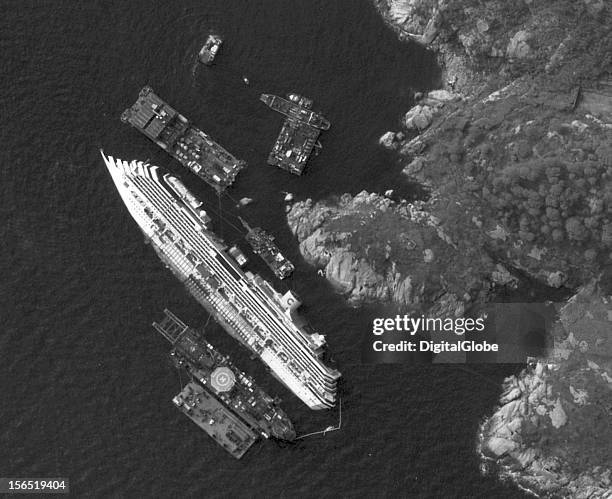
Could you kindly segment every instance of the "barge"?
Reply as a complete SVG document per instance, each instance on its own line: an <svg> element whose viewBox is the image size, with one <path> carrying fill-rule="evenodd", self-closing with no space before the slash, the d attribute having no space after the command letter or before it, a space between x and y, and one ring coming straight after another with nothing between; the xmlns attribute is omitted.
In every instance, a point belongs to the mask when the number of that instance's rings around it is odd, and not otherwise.
<svg viewBox="0 0 612 499"><path fill-rule="evenodd" d="M286 116L284 123L267 160L268 164L275 166L297 175L301 175L309 158L314 151L318 151L321 147L318 138L322 130L328 130L331 126L329 121L320 114L315 112L311 108L313 103L311 99L291 92L286 99L272 94L261 94L260 100L272 109Z"/></svg>
<svg viewBox="0 0 612 499"><path fill-rule="evenodd" d="M238 159L217 143L208 135L196 127L186 118L153 92L151 87L145 86L140 92L137 100L131 108L125 110L121 116L121 121L130 124L177 160L185 167L203 180L216 190L222 192L233 183L237 175L246 165L245 161Z"/></svg>

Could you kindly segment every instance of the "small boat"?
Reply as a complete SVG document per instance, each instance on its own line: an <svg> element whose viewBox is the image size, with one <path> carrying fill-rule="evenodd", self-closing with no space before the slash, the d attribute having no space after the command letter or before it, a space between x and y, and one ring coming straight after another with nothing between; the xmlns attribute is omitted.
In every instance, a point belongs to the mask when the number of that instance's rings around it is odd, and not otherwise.
<svg viewBox="0 0 612 499"><path fill-rule="evenodd" d="M248 78L244 76L243 77L243 82L247 85L251 84L250 83Z"/></svg>
<svg viewBox="0 0 612 499"><path fill-rule="evenodd" d="M198 57L201 63L208 65L212 64L213 61L222 43L222 39L216 35L210 34L207 39L205 43L202 47L199 53Z"/></svg>

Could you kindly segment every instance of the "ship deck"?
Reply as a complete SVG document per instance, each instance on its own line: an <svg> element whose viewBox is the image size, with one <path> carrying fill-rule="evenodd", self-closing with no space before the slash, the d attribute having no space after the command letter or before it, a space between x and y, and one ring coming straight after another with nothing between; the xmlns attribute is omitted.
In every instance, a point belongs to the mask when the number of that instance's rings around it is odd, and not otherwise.
<svg viewBox="0 0 612 499"><path fill-rule="evenodd" d="M152 326L174 345L170 355L175 367L185 370L192 379L200 384L226 406L255 432L267 438L271 435L280 438L289 440L294 437L291 423L283 411L274 404L274 399L268 395L246 374L233 365L230 359L219 352L205 340L202 334L184 323L168 309L164 310L165 317L159 322L154 322Z"/></svg>
<svg viewBox="0 0 612 499"><path fill-rule="evenodd" d="M302 96L300 103L290 101L277 96L268 94L264 94L259 98L272 109L290 118L310 126L324 130L330 129L330 122L320 114L310 109L313 100L307 99L308 107L303 104L305 98Z"/></svg>
<svg viewBox="0 0 612 499"><path fill-rule="evenodd" d="M172 151L174 156L184 165L217 189L222 190L231 185L240 171L244 166L244 162L239 160L218 144L213 141L203 132L193 126L189 126L177 141Z"/></svg>
<svg viewBox="0 0 612 499"><path fill-rule="evenodd" d="M177 408L187 416L235 458L240 459L258 439L258 435L237 417L230 409L226 407L204 388L194 382L189 382L173 400Z"/></svg>
<svg viewBox="0 0 612 499"><path fill-rule="evenodd" d="M146 87L140 93L138 99L134 105L122 115L122 118L145 135L152 140L161 142L170 147L176 140L182 131L181 127L172 126L179 116L178 112Z"/></svg>
<svg viewBox="0 0 612 499"><path fill-rule="evenodd" d="M268 157L268 164L279 167L297 175L301 175L312 152L320 134L320 130L300 122L287 118L284 123L277 139Z"/></svg>
<svg viewBox="0 0 612 499"><path fill-rule="evenodd" d="M123 113L121 119L131 125L170 154L184 166L201 178L218 191L223 191L233 183L240 170L245 166L245 162L238 159L221 146L215 142L206 134L191 124L187 119L154 93L150 87L144 87L141 91L138 99L134 105Z"/></svg>
<svg viewBox="0 0 612 499"><path fill-rule="evenodd" d="M252 248L255 253L260 256L279 279L283 279L289 276L295 269L293 265L281 252L274 242L274 238L259 228L253 228L246 234L245 238Z"/></svg>

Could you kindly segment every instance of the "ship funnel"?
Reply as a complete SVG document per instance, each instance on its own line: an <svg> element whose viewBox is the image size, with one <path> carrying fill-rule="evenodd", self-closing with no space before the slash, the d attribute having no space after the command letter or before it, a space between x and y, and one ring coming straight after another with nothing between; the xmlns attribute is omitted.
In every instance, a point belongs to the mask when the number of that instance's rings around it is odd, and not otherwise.
<svg viewBox="0 0 612 499"><path fill-rule="evenodd" d="M291 291L287 291L282 297L281 302L284 308L291 312L295 311L301 305L301 301L299 299L296 294Z"/></svg>

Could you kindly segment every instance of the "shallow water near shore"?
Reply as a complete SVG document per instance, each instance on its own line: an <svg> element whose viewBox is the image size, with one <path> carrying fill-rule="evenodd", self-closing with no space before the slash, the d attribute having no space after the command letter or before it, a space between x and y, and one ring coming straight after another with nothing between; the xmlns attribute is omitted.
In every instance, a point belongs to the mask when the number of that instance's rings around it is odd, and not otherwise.
<svg viewBox="0 0 612 499"><path fill-rule="evenodd" d="M398 41L367 1L275 0L248 2L220 0L203 2L122 2L110 6L101 2L10 2L0 23L5 66L0 104L4 112L1 182L2 243L8 257L2 259L1 307L4 328L0 340L4 374L0 379L4 403L0 405L0 469L2 476L66 476L75 495L208 496L298 496L521 497L517 488L480 474L475 442L479 423L495 406L503 379L515 366L484 366L476 368L493 383L451 366L361 365L361 337L371 329L371 319L386 312L381 308L350 309L302 259L285 222L284 190L301 199L391 189L410 200L416 189L400 180L401 167L376 141L386 130L397 129L401 116L411 105L411 93L436 86L439 76L433 55ZM303 298L306 318L327 335L331 353L342 372L343 429L286 446L264 441L252 448L242 461L235 461L171 405L183 382L167 360L168 344L149 327L166 306L193 325L202 325L207 317L159 261L126 211L100 158L99 149L122 159L147 159L180 174L215 217L217 230L229 242L239 241L233 202L225 197L220 206L216 195L133 129L120 123L119 116L146 84L248 165L230 192L232 198L251 197L256 201L243 211L249 223L269 229L298 268L288 283ZM333 124L322 136L323 151L299 178L264 164L283 119L257 100L260 92L283 94L291 91L306 94ZM312 432L337 422L337 412L313 413L282 387L215 325L208 338L272 394L279 394L299 433ZM212 69L196 65L197 52L211 30L226 40ZM270 276L256 260L254 268Z"/></svg>

